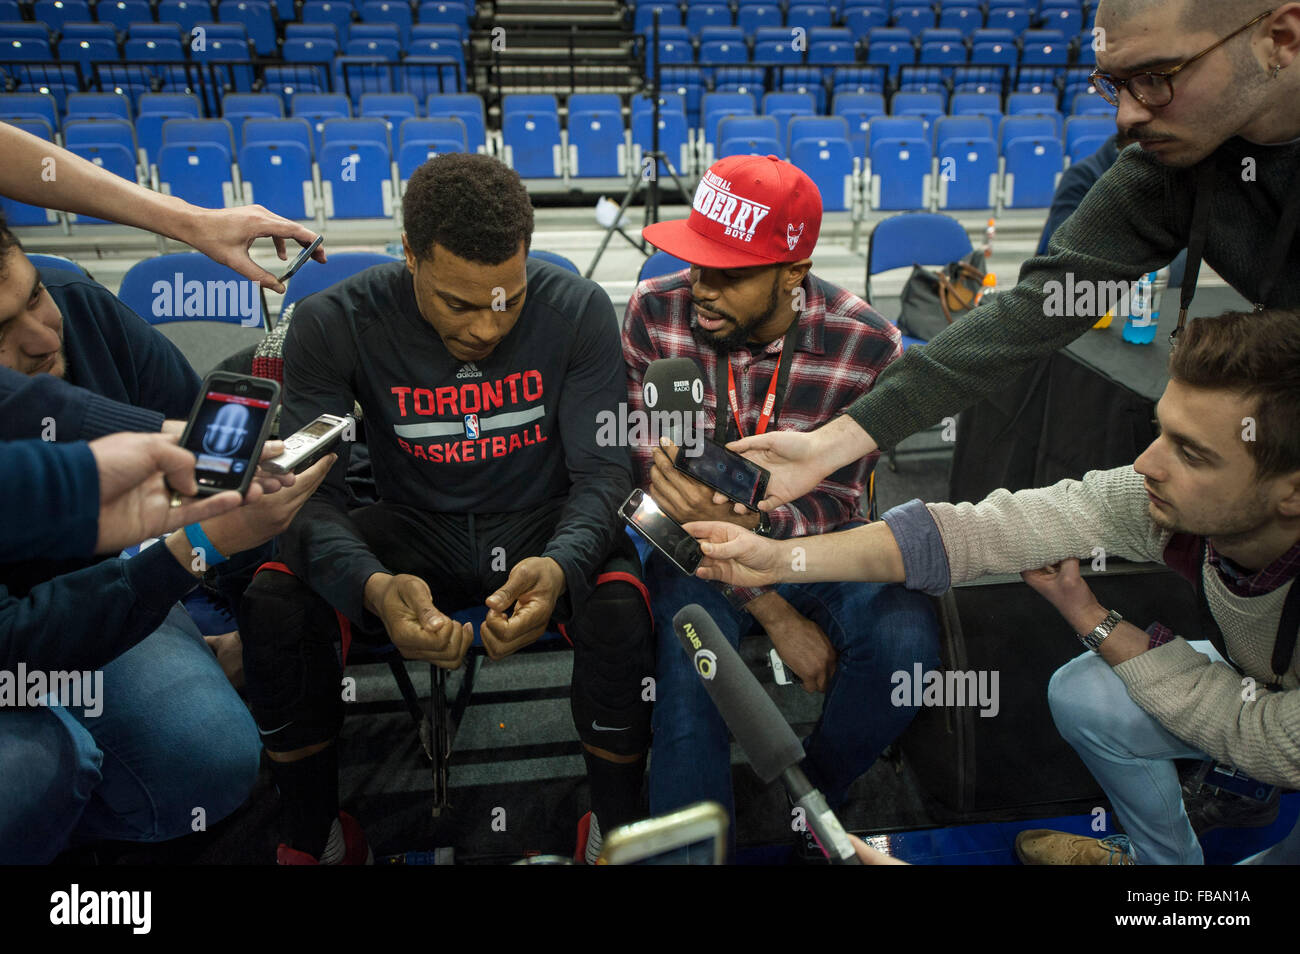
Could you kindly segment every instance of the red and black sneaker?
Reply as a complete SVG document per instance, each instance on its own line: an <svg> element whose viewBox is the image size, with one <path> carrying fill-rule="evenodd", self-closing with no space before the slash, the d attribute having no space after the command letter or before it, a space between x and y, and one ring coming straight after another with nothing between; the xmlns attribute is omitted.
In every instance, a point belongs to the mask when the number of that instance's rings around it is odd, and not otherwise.
<svg viewBox="0 0 1300 954"><path fill-rule="evenodd" d="M592 838L592 827L595 816L589 811L581 817L578 823L577 832L577 839L574 854L574 861L578 864L596 864L596 858L599 854L602 840L598 822L596 826L595 835L596 843L590 846L594 853L589 859L588 852L589 844Z"/></svg>
<svg viewBox="0 0 1300 954"><path fill-rule="evenodd" d="M335 864L344 865L374 865L374 857L363 832L356 820L347 813L340 811L338 822L341 838L343 842L343 857ZM281 865L320 865L320 861L308 853L294 849L282 843L277 848L277 863Z"/></svg>

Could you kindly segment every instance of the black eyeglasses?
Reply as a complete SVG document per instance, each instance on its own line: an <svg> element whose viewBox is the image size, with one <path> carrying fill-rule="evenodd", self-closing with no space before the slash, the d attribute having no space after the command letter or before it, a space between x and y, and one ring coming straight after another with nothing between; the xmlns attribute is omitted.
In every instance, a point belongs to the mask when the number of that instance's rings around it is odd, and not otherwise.
<svg viewBox="0 0 1300 954"><path fill-rule="evenodd" d="M1171 70L1162 72L1139 72L1125 81L1095 69L1089 79L1097 90L1111 105L1119 106L1120 89L1127 89L1134 98L1145 105L1158 108L1168 105L1174 97L1173 77L1181 71L1271 15L1274 11L1269 9L1240 28Z"/></svg>

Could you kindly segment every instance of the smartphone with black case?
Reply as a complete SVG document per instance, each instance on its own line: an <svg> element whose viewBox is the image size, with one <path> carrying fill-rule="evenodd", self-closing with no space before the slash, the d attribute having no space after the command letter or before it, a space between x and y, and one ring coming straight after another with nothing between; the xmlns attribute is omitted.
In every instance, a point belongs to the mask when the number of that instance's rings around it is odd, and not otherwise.
<svg viewBox="0 0 1300 954"><path fill-rule="evenodd" d="M768 471L715 441L707 440L701 442L701 452L693 457L687 455L684 450L679 449L675 462L677 469L725 495L731 500L757 511L757 504L765 497L770 475Z"/></svg>
<svg viewBox="0 0 1300 954"><path fill-rule="evenodd" d="M621 515L637 533L649 542L680 569L689 575L693 575L704 557L698 542L674 520L662 511L654 500L642 490L636 488L621 507Z"/></svg>
<svg viewBox="0 0 1300 954"><path fill-rule="evenodd" d="M231 490L246 493L255 474L280 396L279 384L272 380L227 372L213 371L204 381L181 440L181 445L196 455L197 496L205 496Z"/></svg>
<svg viewBox="0 0 1300 954"><path fill-rule="evenodd" d="M356 421L351 415L339 416L328 414L323 414L284 440L285 449L282 454L262 465L265 470L272 474L300 473L330 452L346 437L354 440Z"/></svg>
<svg viewBox="0 0 1300 954"><path fill-rule="evenodd" d="M283 283L293 276L311 257L317 248L319 248L323 242L323 235L319 235L309 245L303 248L295 259L290 265L287 271L279 277L278 282Z"/></svg>

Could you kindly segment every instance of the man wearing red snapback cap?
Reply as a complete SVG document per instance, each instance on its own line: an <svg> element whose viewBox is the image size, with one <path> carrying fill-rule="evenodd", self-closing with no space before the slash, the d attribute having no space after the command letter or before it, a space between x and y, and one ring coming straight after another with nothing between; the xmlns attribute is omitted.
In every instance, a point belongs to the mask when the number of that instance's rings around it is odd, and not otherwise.
<svg viewBox="0 0 1300 954"><path fill-rule="evenodd" d="M808 175L774 156L735 156L718 161L702 177L688 219L649 225L643 234L652 244L692 264L691 269L640 283L629 303L622 333L631 411L643 411L641 381L651 360L686 357L697 361L705 384L703 420L719 442L769 430L810 430L830 420L868 391L881 371L901 353L899 332L859 298L810 272L822 216L821 195ZM724 588L685 574L653 552L645 569L658 633L672 633L672 615L689 602L704 606L733 645L756 627L767 632L783 660L809 690L827 693L822 718L806 742L808 774L835 808L844 801L850 785L912 720L915 709L890 705L893 673L938 665L937 626L929 600L891 584L794 584L762 589ZM651 811L657 815L706 798L732 807L728 737L725 725L674 639L659 638L650 787ZM675 520L722 519L781 538L821 533L854 522L875 457L861 459L829 476L807 495L767 514L735 515L730 503L714 505L712 489L673 468L676 447L633 446L638 483Z"/></svg>

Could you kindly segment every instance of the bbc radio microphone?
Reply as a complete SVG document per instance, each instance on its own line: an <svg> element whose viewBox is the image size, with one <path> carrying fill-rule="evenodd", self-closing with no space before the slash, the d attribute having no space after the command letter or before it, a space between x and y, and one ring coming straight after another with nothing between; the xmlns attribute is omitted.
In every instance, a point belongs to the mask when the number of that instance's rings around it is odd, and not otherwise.
<svg viewBox="0 0 1300 954"><path fill-rule="evenodd" d="M643 378L642 389L643 402L651 424L651 433L656 444L659 435L666 436L690 456L699 455L703 443L702 415L704 392L703 374L697 363L689 358L654 359L647 367Z"/></svg>
<svg viewBox="0 0 1300 954"><path fill-rule="evenodd" d="M673 627L704 686L760 779L766 784L780 778L797 806L803 808L806 822L832 864L861 864L842 826L819 791L811 785L799 766L806 752L780 712L703 607L689 603L674 616Z"/></svg>

